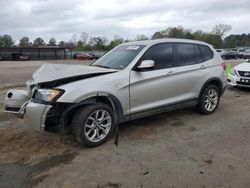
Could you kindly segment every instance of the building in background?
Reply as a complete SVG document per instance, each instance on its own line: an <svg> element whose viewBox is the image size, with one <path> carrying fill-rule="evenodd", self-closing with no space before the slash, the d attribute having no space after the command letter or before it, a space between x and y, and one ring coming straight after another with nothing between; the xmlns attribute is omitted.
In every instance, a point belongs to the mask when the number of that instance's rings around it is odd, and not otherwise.
<svg viewBox="0 0 250 188"><path fill-rule="evenodd" d="M9 47L11 48L0 47L0 59L3 60L45 60L64 59L72 59L72 50L69 48L65 48L54 46L44 46L42 47Z"/></svg>

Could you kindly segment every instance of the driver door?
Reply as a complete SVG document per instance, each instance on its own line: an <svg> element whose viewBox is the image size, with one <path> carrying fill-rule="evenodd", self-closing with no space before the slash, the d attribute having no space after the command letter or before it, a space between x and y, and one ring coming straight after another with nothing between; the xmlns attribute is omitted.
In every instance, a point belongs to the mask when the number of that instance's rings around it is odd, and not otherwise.
<svg viewBox="0 0 250 188"><path fill-rule="evenodd" d="M154 110L154 109L168 105L175 101L176 87L176 82L175 73L176 69L174 65L173 44L171 43L160 43L162 44L157 44L151 47L147 50L139 61L134 70L131 70L130 77L130 103L131 115L135 114L149 110ZM144 60L154 60L155 64L154 68L150 70L137 70L136 67Z"/></svg>

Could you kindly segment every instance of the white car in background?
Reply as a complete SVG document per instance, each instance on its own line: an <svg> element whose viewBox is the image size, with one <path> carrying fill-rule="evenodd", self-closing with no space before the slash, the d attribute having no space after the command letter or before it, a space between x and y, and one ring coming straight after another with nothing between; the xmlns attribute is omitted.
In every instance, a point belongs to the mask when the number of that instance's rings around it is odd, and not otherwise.
<svg viewBox="0 0 250 188"><path fill-rule="evenodd" d="M250 63L248 62L244 62L232 68L227 78L227 81L229 85L234 86L242 87L246 87L250 88Z"/></svg>

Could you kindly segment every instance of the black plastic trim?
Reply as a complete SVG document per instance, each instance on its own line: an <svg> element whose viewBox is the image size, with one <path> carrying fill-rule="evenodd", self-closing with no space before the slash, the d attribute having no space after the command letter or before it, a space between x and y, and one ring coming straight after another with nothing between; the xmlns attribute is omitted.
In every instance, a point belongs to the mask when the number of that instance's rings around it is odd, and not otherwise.
<svg viewBox="0 0 250 188"><path fill-rule="evenodd" d="M219 82L219 86L220 96L223 95L224 92L226 88L227 87L223 87L223 85L221 79L220 79L216 77L212 78L211 78L206 81L203 85L200 91L199 97L200 96L201 96L203 91L208 84L210 82L215 81Z"/></svg>
<svg viewBox="0 0 250 188"><path fill-rule="evenodd" d="M131 114L131 120L144 117L153 115L158 114L169 111L180 109L192 106L196 106L194 105L198 104L198 99L196 98L188 100L179 102L166 105L160 106L146 110L141 112L136 112L138 113Z"/></svg>

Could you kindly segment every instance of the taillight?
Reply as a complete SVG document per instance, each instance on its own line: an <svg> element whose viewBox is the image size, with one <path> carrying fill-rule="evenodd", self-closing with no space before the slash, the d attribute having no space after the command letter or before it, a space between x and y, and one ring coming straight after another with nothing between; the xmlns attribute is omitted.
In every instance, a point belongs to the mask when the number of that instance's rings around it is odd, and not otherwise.
<svg viewBox="0 0 250 188"><path fill-rule="evenodd" d="M226 65L224 61L221 65L224 70L226 70Z"/></svg>

